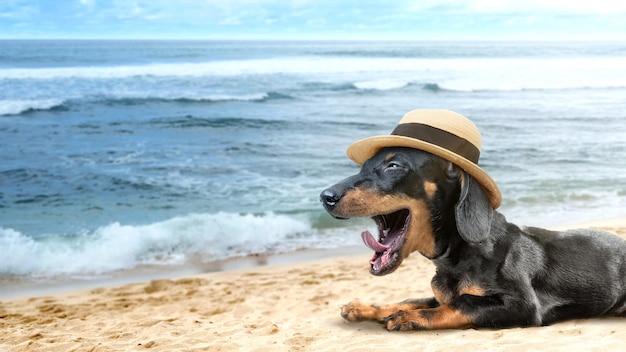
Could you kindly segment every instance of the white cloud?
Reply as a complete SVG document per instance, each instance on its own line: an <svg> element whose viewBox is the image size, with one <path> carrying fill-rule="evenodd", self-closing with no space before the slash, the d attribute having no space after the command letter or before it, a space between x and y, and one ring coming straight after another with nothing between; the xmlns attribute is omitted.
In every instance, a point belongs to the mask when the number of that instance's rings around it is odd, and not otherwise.
<svg viewBox="0 0 626 352"><path fill-rule="evenodd" d="M229 17L224 19L219 22L220 25L231 26L236 26L242 24L242 22L240 18L236 17Z"/></svg>
<svg viewBox="0 0 626 352"><path fill-rule="evenodd" d="M622 1L608 0L587 0L585 1L577 0L491 0L413 0L409 7L412 12L426 11L441 12L465 13L488 14L498 13L515 14L579 14L583 15L604 14L626 14L626 2Z"/></svg>
<svg viewBox="0 0 626 352"><path fill-rule="evenodd" d="M152 21L162 19L166 17L162 8L152 6L151 2L145 4L141 1L129 1L115 0L113 3L112 12L117 19L124 20L135 20L133 19Z"/></svg>
<svg viewBox="0 0 626 352"><path fill-rule="evenodd" d="M30 18L34 16L39 13L39 9L35 6L24 5L20 2L10 1L9 2L0 6L0 18L10 19L25 20Z"/></svg>
<svg viewBox="0 0 626 352"><path fill-rule="evenodd" d="M594 0L590 1L570 0L527 0L523 1L507 0L474 0L470 2L469 9L479 12L496 12L519 13L549 13L572 14L613 14L626 12L626 2L622 2L613 0Z"/></svg>
<svg viewBox="0 0 626 352"><path fill-rule="evenodd" d="M156 13L152 14L148 14L143 16L143 20L144 19L148 21L155 21L167 18L167 16L161 13Z"/></svg>
<svg viewBox="0 0 626 352"><path fill-rule="evenodd" d="M328 25L328 20L324 18L312 18L308 20L307 19L306 23L308 26L315 27L324 27Z"/></svg>

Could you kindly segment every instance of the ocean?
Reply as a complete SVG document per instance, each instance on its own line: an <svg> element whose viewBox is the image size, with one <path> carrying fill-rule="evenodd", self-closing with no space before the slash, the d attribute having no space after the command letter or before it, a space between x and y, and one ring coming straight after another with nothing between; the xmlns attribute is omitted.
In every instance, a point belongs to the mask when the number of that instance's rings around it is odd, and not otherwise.
<svg viewBox="0 0 626 352"><path fill-rule="evenodd" d="M517 224L547 226L626 215L626 43L587 42L184 41L13 41L0 41L0 294L23 282L46 283L100 280L149 268L154 272L190 267L205 270L214 263L234 258L289 254L296 258L305 250L333 250L361 246L360 231L375 227L371 219L336 220L324 213L318 195L325 188L359 170L345 155L346 148L359 138L390 133L404 113L415 108L446 108L460 112L474 121L482 133L483 143L480 165L496 180L504 196L500 211Z"/></svg>

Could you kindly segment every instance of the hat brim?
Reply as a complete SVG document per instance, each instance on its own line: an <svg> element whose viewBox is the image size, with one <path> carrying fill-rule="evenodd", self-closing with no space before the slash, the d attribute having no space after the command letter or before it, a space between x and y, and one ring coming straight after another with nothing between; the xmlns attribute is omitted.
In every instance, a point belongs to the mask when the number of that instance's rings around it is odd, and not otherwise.
<svg viewBox="0 0 626 352"><path fill-rule="evenodd" d="M433 144L412 138L408 137L393 135L384 135L365 138L358 141L349 146L346 152L349 158L359 165L361 165L367 160L374 156L381 149L387 147L406 147L425 151L431 153L451 162L461 168L470 175L481 185L487 196L493 208L496 209L500 206L502 198L500 190L494 180L483 170L479 166L463 157L448 150Z"/></svg>

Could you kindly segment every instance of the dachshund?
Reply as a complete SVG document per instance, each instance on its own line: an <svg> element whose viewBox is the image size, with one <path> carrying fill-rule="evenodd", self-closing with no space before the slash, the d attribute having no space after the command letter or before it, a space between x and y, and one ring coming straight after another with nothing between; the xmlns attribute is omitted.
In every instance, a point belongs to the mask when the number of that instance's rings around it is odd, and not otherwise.
<svg viewBox="0 0 626 352"><path fill-rule="evenodd" d="M431 282L434 298L408 299L398 304L376 305L354 302L341 307L341 316L348 321L378 321L389 331L479 328L503 328L547 325L569 319L626 315L626 240L608 232L586 229L578 229L561 232L531 227L520 227L508 222L502 214L492 208L484 191L475 179L455 164L428 152L406 147L385 147L364 163L360 172L321 192L320 198L326 211L335 218L370 217L376 222L378 233L376 239L368 230L362 233L363 242L375 253L370 261L370 274L385 275L394 272L405 258L416 251L436 264L436 273Z"/></svg>

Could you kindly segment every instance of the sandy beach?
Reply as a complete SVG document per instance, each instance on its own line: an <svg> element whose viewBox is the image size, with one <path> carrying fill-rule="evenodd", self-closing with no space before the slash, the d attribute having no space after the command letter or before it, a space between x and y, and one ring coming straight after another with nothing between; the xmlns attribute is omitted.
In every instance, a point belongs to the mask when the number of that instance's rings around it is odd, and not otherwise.
<svg viewBox="0 0 626 352"><path fill-rule="evenodd" d="M395 302L411 297L431 296L430 279L434 273L434 265L417 254L408 258L396 273L382 277L374 277L367 272L368 253L323 259L204 274L182 278L164 279L121 285L0 301L0 351L121 351L138 350L171 351L376 351L393 349L402 350L447 351L468 348L489 351L615 351L623 349L626 343L626 321L622 318L609 318L569 321L546 327L493 330L454 330L423 332L387 332L377 323L347 323L339 316L339 306L355 299L372 303ZM626 238L626 217L564 227L592 227L608 230Z"/></svg>

